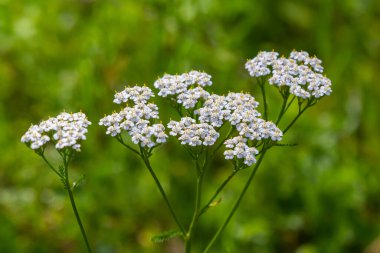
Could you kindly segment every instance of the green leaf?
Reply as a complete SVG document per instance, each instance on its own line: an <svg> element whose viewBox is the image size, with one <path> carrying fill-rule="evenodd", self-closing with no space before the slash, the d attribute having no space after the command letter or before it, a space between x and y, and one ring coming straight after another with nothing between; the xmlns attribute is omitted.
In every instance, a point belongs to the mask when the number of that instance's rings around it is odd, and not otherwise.
<svg viewBox="0 0 380 253"><path fill-rule="evenodd" d="M157 243L162 243L174 237L181 235L181 232L178 230L169 230L156 235L151 238L151 241Z"/></svg>

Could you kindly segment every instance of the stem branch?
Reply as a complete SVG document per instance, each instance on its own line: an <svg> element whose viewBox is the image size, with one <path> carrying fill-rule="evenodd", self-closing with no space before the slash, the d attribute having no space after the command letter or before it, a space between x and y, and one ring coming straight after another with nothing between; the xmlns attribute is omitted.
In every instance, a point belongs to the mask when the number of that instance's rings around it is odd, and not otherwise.
<svg viewBox="0 0 380 253"><path fill-rule="evenodd" d="M255 166L252 171L250 176L245 185L242 191L233 208L225 221L213 237L203 252L204 253L208 252L212 246L226 227L231 219L238 208L246 192L249 187L251 182L255 175L260 165L267 150L264 145L261 155L259 158Z"/></svg>
<svg viewBox="0 0 380 253"><path fill-rule="evenodd" d="M149 159L147 155L142 148L140 148L141 152L141 154L140 154L143 160L145 165L149 171L155 182L170 211L171 214L180 230L182 234L182 236L185 236L186 231L185 230L181 224L167 196L162 186L153 169L150 164Z"/></svg>

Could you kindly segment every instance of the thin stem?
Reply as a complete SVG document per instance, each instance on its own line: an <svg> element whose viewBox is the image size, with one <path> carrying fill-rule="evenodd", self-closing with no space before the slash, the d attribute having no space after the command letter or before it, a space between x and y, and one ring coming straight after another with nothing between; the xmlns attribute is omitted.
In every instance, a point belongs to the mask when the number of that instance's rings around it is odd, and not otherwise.
<svg viewBox="0 0 380 253"><path fill-rule="evenodd" d="M226 227L231 219L238 208L246 192L249 187L251 182L255 175L260 165L267 150L264 145L261 155L259 158L255 166L252 171L250 176L245 185L242 191L233 208L225 221L213 237L203 252L204 253L208 252L212 246Z"/></svg>
<svg viewBox="0 0 380 253"><path fill-rule="evenodd" d="M282 131L284 135L289 129L290 129L297 120L303 113L308 107L309 106L305 106L304 108L299 110L298 114L296 116L286 128Z"/></svg>
<svg viewBox="0 0 380 253"><path fill-rule="evenodd" d="M229 131L226 136L218 145L214 150L211 156L214 157L217 152L221 147L224 143L226 139L230 137L234 129L231 125Z"/></svg>
<svg viewBox="0 0 380 253"><path fill-rule="evenodd" d="M135 149L126 144L125 143L122 138L123 137L119 136L115 138L122 144L122 145L130 150L135 153L139 155L141 154Z"/></svg>
<svg viewBox="0 0 380 253"><path fill-rule="evenodd" d="M293 96L291 100L288 104L286 108L285 109L285 113L287 111L295 99L297 97Z"/></svg>
<svg viewBox="0 0 380 253"><path fill-rule="evenodd" d="M66 184L67 184L65 188L66 188L70 199L71 205L75 215L77 222L79 226L84 240L88 251L90 253L92 252L87 238L86 233L83 226L78 212L76 206L73 194L68 180L68 177L66 177Z"/></svg>
<svg viewBox="0 0 380 253"><path fill-rule="evenodd" d="M140 154L143 160L145 165L148 169L156 184L169 209L171 214L180 230L181 230L182 235L185 236L186 231L185 230L181 224L167 196L160 182L150 164L149 159L147 155L142 148L140 148L141 150L141 154Z"/></svg>
<svg viewBox="0 0 380 253"><path fill-rule="evenodd" d="M88 241L87 236L77 209L69 180L68 166L72 156L71 152L67 153L63 152L65 153L60 153L62 156L64 164L64 175L59 176L62 178L63 176L64 180L64 188L67 190L71 204L74 213L83 238L85 242L88 252L90 253L92 252Z"/></svg>
<svg viewBox="0 0 380 253"><path fill-rule="evenodd" d="M46 158L43 154L40 155L42 158L46 163L52 171L60 177L62 177L60 173L56 170Z"/></svg>
<svg viewBox="0 0 380 253"><path fill-rule="evenodd" d="M197 178L196 195L195 206L192 220L189 227L186 237L185 244L185 251L186 253L190 253L191 251L191 242L196 224L197 223L200 211L200 207L202 192L202 186L204 175L204 169L206 165L206 161L202 169L199 169L200 172L198 177ZM196 162L197 169L198 171L199 166L198 159Z"/></svg>
<svg viewBox="0 0 380 253"><path fill-rule="evenodd" d="M285 113L286 109L287 101L289 97L290 96L285 96L282 104L281 110L279 114L275 124L276 124L277 126L280 121L282 117Z"/></svg>
<svg viewBox="0 0 380 253"><path fill-rule="evenodd" d="M210 199L207 204L203 207L199 213L199 217L200 216L208 210L211 204L223 189L227 184L234 176L239 170L234 170L228 177L219 187L214 194Z"/></svg>
<svg viewBox="0 0 380 253"><path fill-rule="evenodd" d="M57 150L63 161L63 170L58 171L46 158L43 154L44 153L39 154L53 172L58 175L68 193L72 208L74 213L83 238L85 242L88 252L90 253L92 252L88 241L87 236L80 218L75 202L72 190L71 189L69 178L68 167L71 160L73 156L73 154L71 150L63 149L65 150L59 151L61 150Z"/></svg>
<svg viewBox="0 0 380 253"><path fill-rule="evenodd" d="M266 120L268 120L268 106L266 97L265 88L265 79L261 78L260 80L259 78L259 85L262 93L264 106L264 113L263 118Z"/></svg>

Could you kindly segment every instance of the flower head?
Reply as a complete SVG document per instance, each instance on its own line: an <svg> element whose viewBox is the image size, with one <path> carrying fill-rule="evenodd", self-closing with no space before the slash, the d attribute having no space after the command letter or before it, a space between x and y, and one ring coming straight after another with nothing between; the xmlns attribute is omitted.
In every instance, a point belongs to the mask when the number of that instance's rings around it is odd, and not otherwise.
<svg viewBox="0 0 380 253"><path fill-rule="evenodd" d="M208 123L215 127L220 127L225 121L229 121L232 125L236 125L238 123L242 121L250 121L261 114L256 110L258 103L251 95L243 93L235 93L231 92L226 96L222 96L213 94L206 100L201 108L194 112L199 115L200 122Z"/></svg>
<svg viewBox="0 0 380 253"><path fill-rule="evenodd" d="M259 153L257 149L254 147L249 147L247 144L247 139L242 137L243 136L237 136L232 138L225 141L224 143L226 147L226 149L224 153L225 157L227 160L236 158L237 159L241 159L243 160L245 165L250 166L254 163L256 163L256 159L255 156Z"/></svg>
<svg viewBox="0 0 380 253"><path fill-rule="evenodd" d="M254 58L247 61L246 68L252 77L269 76L268 82L272 85L283 86L289 86L289 92L299 98L306 99L313 97L318 98L328 95L332 92L330 79L323 75L322 61L316 57L310 57L308 53L304 51L293 51L288 58L282 57L278 58L278 53L274 52L261 52Z"/></svg>
<svg viewBox="0 0 380 253"><path fill-rule="evenodd" d="M179 122L171 120L168 124L168 126L171 130L170 135L175 136L179 135L178 139L182 142L180 143L184 145L195 146L201 146L199 145L209 146L213 145L219 137L219 133L210 125L206 123L196 123L196 120L189 117L183 117Z"/></svg>
<svg viewBox="0 0 380 253"><path fill-rule="evenodd" d="M64 112L55 117L49 118L48 120L44 121L37 125L32 125L24 135L22 136L21 141L29 145L31 149L37 150L44 147L49 142L53 143L57 149L71 148L77 151L80 151L80 141L86 139L87 128L91 123L87 118L85 114L81 112L75 113L68 113Z"/></svg>
<svg viewBox="0 0 380 253"><path fill-rule="evenodd" d="M247 61L245 65L246 68L249 72L251 76L256 77L263 76L267 75L271 73L271 71L269 67L273 65L273 63L277 60L279 53L275 52L270 52L262 51L254 58L250 60Z"/></svg>
<svg viewBox="0 0 380 253"><path fill-rule="evenodd" d="M187 109L194 108L200 99L205 100L210 94L206 91L204 89L205 86L211 86L212 84L210 75L204 72L194 71L189 72L178 75L172 75L166 74L162 77L155 81L154 86L159 90L158 95L162 97L170 96L173 100L179 104L183 105Z"/></svg>
<svg viewBox="0 0 380 253"><path fill-rule="evenodd" d="M197 88L190 89L185 91L177 96L177 102L178 104L182 104L186 109L193 108L194 108L197 103L201 97L204 100L208 98L210 94L201 87L195 87Z"/></svg>
<svg viewBox="0 0 380 253"><path fill-rule="evenodd" d="M136 86L132 87L127 87L122 91L115 94L113 102L117 104L126 103L130 101L132 101L137 104L140 103L145 103L152 97L154 97L154 93L152 92L150 88L144 86L144 87L139 86Z"/></svg>
<svg viewBox="0 0 380 253"><path fill-rule="evenodd" d="M161 124L154 124L154 119L159 119L157 105L149 102L150 98L155 96L149 87L134 86L125 88L122 92L116 93L114 101L116 103L126 103L131 105L124 107L120 112L116 112L110 115L107 115L100 120L99 125L107 126L106 134L110 135L113 137L117 136L123 132L127 132L131 137L132 142L143 147L153 147L161 143L166 142L167 136L165 133L165 127Z"/></svg>

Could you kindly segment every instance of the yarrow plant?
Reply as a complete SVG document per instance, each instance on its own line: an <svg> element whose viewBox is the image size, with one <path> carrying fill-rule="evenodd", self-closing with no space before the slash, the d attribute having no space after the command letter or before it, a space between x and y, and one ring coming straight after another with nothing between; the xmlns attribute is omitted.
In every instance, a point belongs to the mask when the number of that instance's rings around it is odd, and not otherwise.
<svg viewBox="0 0 380 253"><path fill-rule="evenodd" d="M106 134L112 136L125 147L141 158L152 177L169 210L178 229L152 238L156 241L162 241L179 235L184 242L185 252L190 253L201 216L219 203L218 197L234 176L243 170L251 170L250 174L236 199L235 203L218 229L203 248L203 253L209 251L227 226L238 208L268 150L276 146L288 146L280 142L284 135L307 109L314 105L323 97L331 94L331 82L323 73L322 61L314 56L310 57L306 51L292 51L287 59L276 52L260 52L256 57L248 60L245 66L251 76L255 78L262 94L262 113L259 112L259 103L251 94L244 92L230 92L225 95L212 94L209 90L213 83L209 74L197 71L174 75L166 74L156 80L153 85L157 92L145 86L126 87L123 91L115 93L113 102L123 106L120 110L100 119L99 125L106 127ZM189 155L194 165L196 173L195 200L193 213L190 223L185 225L179 218L176 211L150 162L154 149L174 138ZM48 164L56 174L67 179L67 166L72 152L81 148L77 140L83 140L89 122L74 114L61 117L69 117L71 123L67 125L60 123L59 119L52 118L36 126L32 126L21 140L29 144ZM232 165L231 172L215 190L211 197L205 199L203 192L205 174L212 169L213 163L218 152ZM64 162L63 170L57 170L48 163L43 154L45 144L50 141L54 143ZM160 122L159 109L152 99L161 99L167 101L177 112L169 122ZM271 115L270 104L266 94L268 85L276 88L282 100L282 105L277 115ZM294 103L298 108L298 113L285 120L284 116ZM85 233L83 233L86 243L89 248Z"/></svg>
<svg viewBox="0 0 380 253"><path fill-rule="evenodd" d="M47 120L43 121L37 125L31 125L27 132L22 136L21 141L23 142L45 161L48 166L60 179L69 196L73 211L85 242L88 252L91 252L91 249L75 203L73 192L75 184L71 185L69 177L69 172L68 168L75 153L80 151L81 145L81 141L86 139L87 128L91 123L87 118L85 114L81 112L75 113L68 113L64 112L55 117L52 117ZM52 164L45 155L45 151L49 143L52 144L55 148L62 159L61 164L57 167L53 166Z"/></svg>

